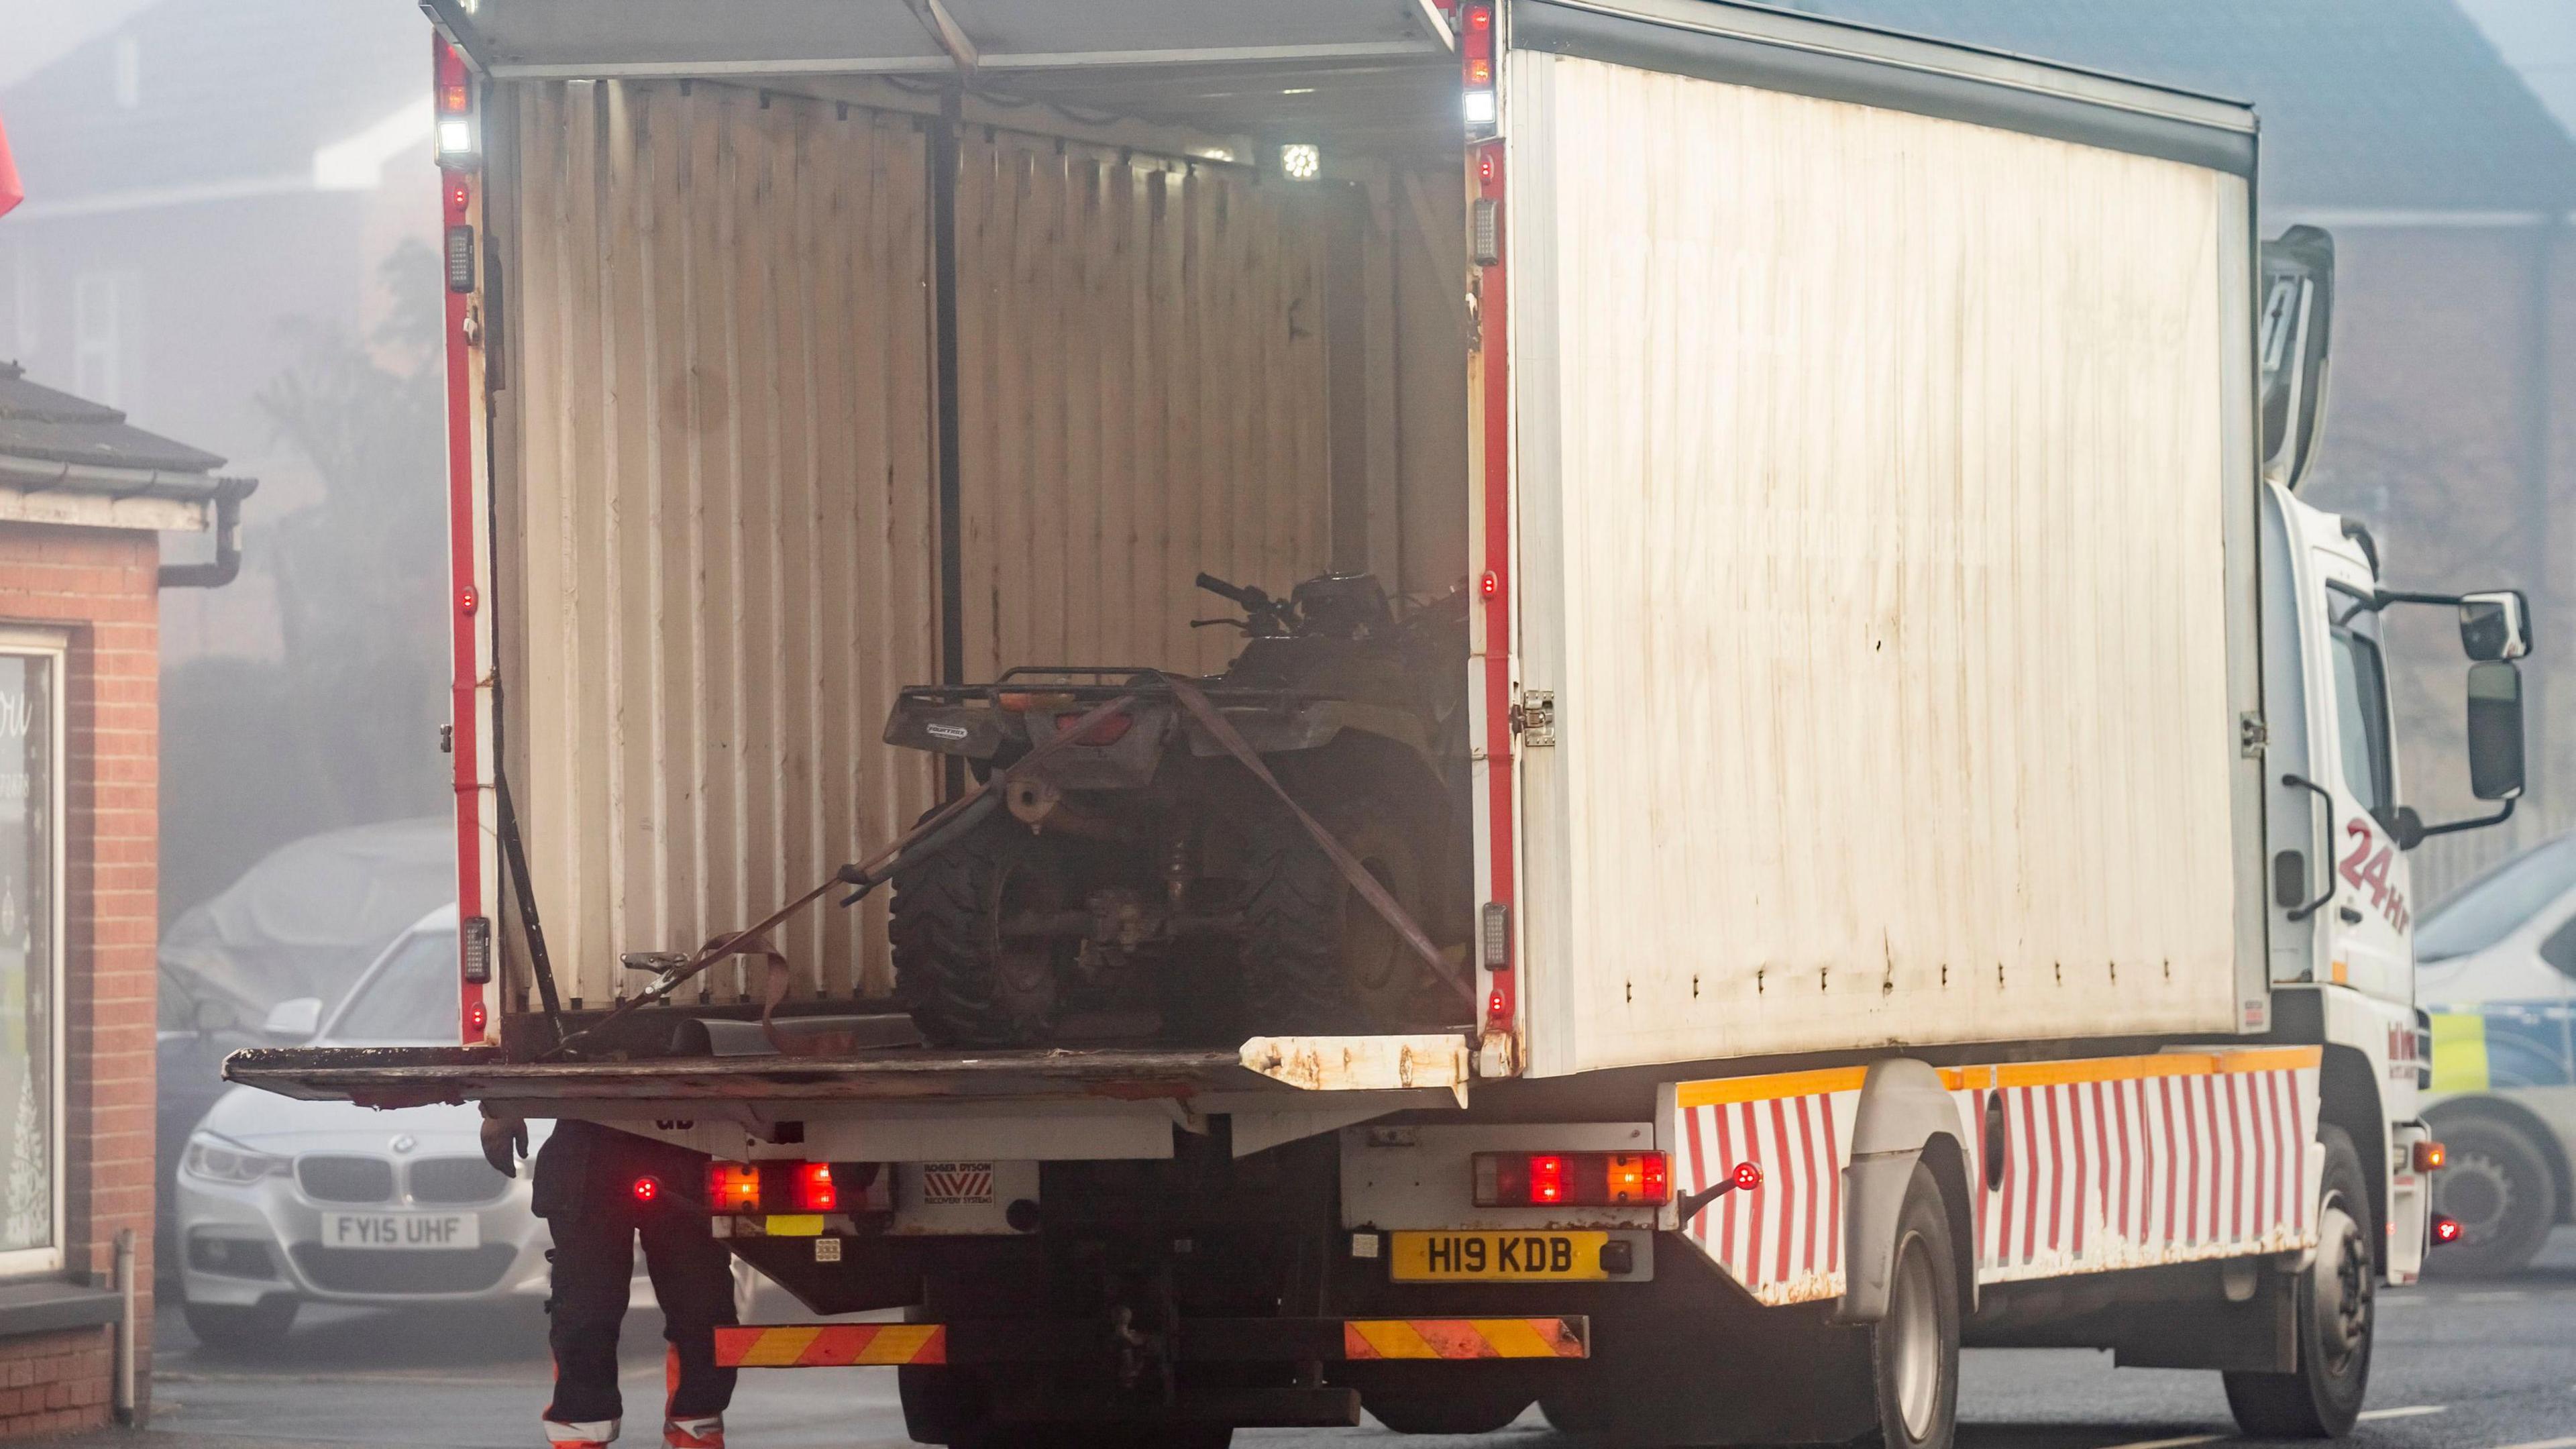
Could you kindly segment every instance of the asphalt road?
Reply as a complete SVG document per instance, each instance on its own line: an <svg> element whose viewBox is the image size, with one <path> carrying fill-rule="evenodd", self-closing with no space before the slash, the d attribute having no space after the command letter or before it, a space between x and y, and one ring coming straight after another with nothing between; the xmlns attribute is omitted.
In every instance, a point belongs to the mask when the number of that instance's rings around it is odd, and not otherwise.
<svg viewBox="0 0 2576 1449"><path fill-rule="evenodd" d="M502 1312L421 1314L309 1313L286 1343L255 1353L217 1351L192 1342L175 1312L164 1319L152 1430L56 1441L68 1449L263 1449L305 1446L532 1446L549 1379L541 1315L532 1308ZM2533 1270L2515 1281L2431 1286L2387 1293L2368 1409L2351 1443L2361 1449L2576 1449L2576 1230L2567 1230ZM2180 1449L2235 1440L2216 1374L2110 1368L2107 1356L2083 1352L1971 1352L1964 1372L1962 1449ZM747 1373L727 1427L740 1449L892 1449L905 1443L891 1372L859 1369ZM647 1310L629 1321L628 1397L648 1414L660 1387L658 1320ZM1235 1441L1249 1449L1394 1445L1397 1438L1372 1425L1348 1431L1248 1431ZM1511 1429L1480 1439L1405 1440L1432 1449L1574 1449L1532 1415ZM630 1417L628 1443L652 1444L655 1424L643 1415ZM761 1315L776 1322L788 1305L772 1291Z"/></svg>

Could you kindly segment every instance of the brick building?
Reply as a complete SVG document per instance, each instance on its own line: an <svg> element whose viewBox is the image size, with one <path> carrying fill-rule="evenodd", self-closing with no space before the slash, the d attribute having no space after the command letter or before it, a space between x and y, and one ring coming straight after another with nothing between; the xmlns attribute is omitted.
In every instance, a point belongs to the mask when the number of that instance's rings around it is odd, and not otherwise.
<svg viewBox="0 0 2576 1449"><path fill-rule="evenodd" d="M248 482L212 476L221 459L128 426L120 413L29 382L16 365L0 364L0 1437L101 1425L115 1412L121 1355L135 1353L134 1396L147 1394L153 1208L159 590L229 582L238 558L230 542ZM223 541L215 563L162 567L160 534L213 530ZM136 1261L119 1271L119 1237L129 1240ZM119 1282L132 1284L131 1315Z"/></svg>

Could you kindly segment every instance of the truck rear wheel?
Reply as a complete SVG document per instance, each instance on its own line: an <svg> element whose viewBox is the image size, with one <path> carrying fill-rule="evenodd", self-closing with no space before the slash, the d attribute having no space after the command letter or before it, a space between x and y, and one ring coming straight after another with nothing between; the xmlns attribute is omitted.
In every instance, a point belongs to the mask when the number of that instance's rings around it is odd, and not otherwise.
<svg viewBox="0 0 2576 1449"><path fill-rule="evenodd" d="M1399 935L1352 887L1303 825L1275 799L1263 802L1248 825L1243 992L1249 1029L1259 1034L1290 1035L1392 1029L1406 1026L1426 983L1427 969ZM1431 872L1423 845L1402 814L1374 795L1354 794L1318 799L1306 808L1420 922L1429 915Z"/></svg>
<svg viewBox="0 0 2576 1449"><path fill-rule="evenodd" d="M1054 1022L1062 948L1050 939L1005 939L1002 923L1014 915L1061 912L1072 900L1054 845L998 812L955 842L923 860L899 866L894 874L890 932L897 989L925 1038L940 1046L1027 1045L1044 1038Z"/></svg>
<svg viewBox="0 0 2576 1449"><path fill-rule="evenodd" d="M2507 1124L2478 1116L2445 1121L2437 1129L2447 1151L2447 1165L2431 1179L2433 1209L2460 1222L2460 1239L2428 1253L2424 1267L2429 1276L2488 1277L2513 1273L2526 1266L2544 1245L2557 1218L2556 1184L2546 1158L2526 1135Z"/></svg>
<svg viewBox="0 0 2576 1449"><path fill-rule="evenodd" d="M2287 1373L2229 1371L2224 1376L2225 1391L2235 1420L2249 1437L2336 1438L2352 1430L2365 1395L2375 1321L2374 1226L2359 1156L2345 1131L2328 1124L2318 1134L2326 1150L2316 1259L2301 1281L2297 1304L2298 1368Z"/></svg>
<svg viewBox="0 0 2576 1449"><path fill-rule="evenodd" d="M1885 1449L1949 1449L1955 1439L1961 1326L1957 1260L1938 1178L1927 1166L1916 1164L1899 1217L1887 1314L1872 1330L1872 1362L1879 1422L1878 1443Z"/></svg>

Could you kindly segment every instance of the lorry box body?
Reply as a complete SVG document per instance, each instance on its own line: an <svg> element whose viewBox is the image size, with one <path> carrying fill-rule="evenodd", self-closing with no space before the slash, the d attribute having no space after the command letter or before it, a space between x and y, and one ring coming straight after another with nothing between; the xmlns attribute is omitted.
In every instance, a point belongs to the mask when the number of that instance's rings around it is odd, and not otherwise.
<svg viewBox="0 0 2576 1449"><path fill-rule="evenodd" d="M1513 911L1520 1065L1532 1074L1887 1046L2234 1031L2263 1024L2258 768L2235 738L2254 685L2250 408L2228 405L2250 373L2249 115L2138 86L2034 94L2005 76L1937 114L1822 93L1744 41L1702 76L1621 63L1653 23L1538 5L1512 54L1499 280L1405 276L1470 204L1421 135L1330 158L1364 180L1286 178L1215 120L1119 138L1044 104L945 124L934 103L879 78L498 77L485 104L487 255L496 268L485 641L498 674L497 759L514 784L537 906L566 994L592 1009L624 992L621 953L689 951L892 837L935 799L932 762L877 739L901 686L1059 661L1212 671L1229 645L1190 624L1194 570L1280 586L1329 568L1370 568L1409 594L1492 578L1477 621L1478 897ZM796 919L778 935L803 1001L884 994L883 901ZM1388 126L1456 82L1439 54L1375 64ZM518 931L504 929L497 1022L534 1001ZM761 985L747 960L711 973L710 1004L751 1001ZM1552 710L1552 743L1509 731L1536 698ZM1253 99L1226 119L1256 136L1277 122Z"/></svg>
<svg viewBox="0 0 2576 1449"><path fill-rule="evenodd" d="M2417 1117L2404 843L2377 679L2377 608L2457 605L2490 701L2519 696L2457 597L2385 592L2367 534L2292 497L2321 416L2331 239L2257 246L2252 111L2232 102L1723 0L1108 0L1077 7L1012 0L430 0L443 66L461 951L458 1046L241 1052L226 1074L289 1095L597 1120L710 1155L705 1200L652 1187L822 1314L906 1307L908 1324L733 1332L718 1352L741 1366L896 1364L914 1437L956 1443L1019 1424L1126 1426L1155 1443L1221 1444L1234 1426L1357 1423L1360 1402L1401 1432L1482 1433L1541 1403L1560 1427L1642 1442L1948 1442L1960 1343L2113 1348L2123 1363L2225 1370L2239 1423L2266 1436L2347 1430L2366 1386L2373 1284L2416 1276L2439 1152ZM1208 675L1234 654L1191 620L1199 571L1275 589L1331 571L1465 610L1465 690L1440 718L1463 792L1462 999L1439 1024L1196 1044L1091 1024L1035 1047L922 1046L895 1003L883 900L806 911L667 997L607 1020L675 961L716 947L964 790L959 759L885 744L897 697L923 683L989 694L1020 665ZM991 948L1075 911L1013 907L992 887Z"/></svg>

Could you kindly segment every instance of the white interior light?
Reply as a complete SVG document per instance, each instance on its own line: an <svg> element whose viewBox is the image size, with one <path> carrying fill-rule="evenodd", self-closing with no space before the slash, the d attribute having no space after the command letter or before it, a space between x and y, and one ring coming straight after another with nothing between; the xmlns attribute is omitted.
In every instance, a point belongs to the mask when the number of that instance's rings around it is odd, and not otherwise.
<svg viewBox="0 0 2576 1449"><path fill-rule="evenodd" d="M1311 143L1290 143L1281 145L1279 152L1279 164L1281 173L1290 179L1311 180L1319 177L1321 169L1321 154L1319 146Z"/></svg>
<svg viewBox="0 0 2576 1449"><path fill-rule="evenodd" d="M1465 121L1472 125L1489 125L1495 123L1497 111L1495 95L1490 91L1472 90L1465 93L1464 100Z"/></svg>
<svg viewBox="0 0 2576 1449"><path fill-rule="evenodd" d="M442 155L464 155L473 152L472 129L470 119L463 117L444 117L438 123L438 149Z"/></svg>

